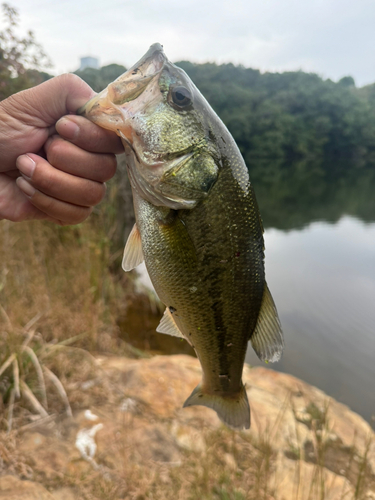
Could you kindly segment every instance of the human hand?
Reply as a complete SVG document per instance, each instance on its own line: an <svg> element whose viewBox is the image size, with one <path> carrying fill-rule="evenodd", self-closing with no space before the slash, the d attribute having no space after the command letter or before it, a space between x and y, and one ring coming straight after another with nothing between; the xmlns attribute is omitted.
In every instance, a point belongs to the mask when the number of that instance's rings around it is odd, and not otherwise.
<svg viewBox="0 0 375 500"><path fill-rule="evenodd" d="M30 219L46 219L62 225L82 222L92 212L92 207L101 201L105 192L104 182L114 175L116 167L115 154L123 151L120 139L113 133L101 128L82 117L71 114L88 101L94 94L90 87L74 74L67 74L52 79L38 86L14 95L0 103L0 219L5 218L15 222Z"/></svg>

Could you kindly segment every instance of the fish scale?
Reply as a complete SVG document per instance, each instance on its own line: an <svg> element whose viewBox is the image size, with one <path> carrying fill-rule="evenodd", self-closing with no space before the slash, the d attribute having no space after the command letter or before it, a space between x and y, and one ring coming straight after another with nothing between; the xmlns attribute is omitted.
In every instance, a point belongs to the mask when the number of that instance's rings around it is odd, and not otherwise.
<svg viewBox="0 0 375 500"><path fill-rule="evenodd" d="M185 73L167 60L160 44L154 44L141 60L100 94L86 104L80 113L99 125L117 132L124 144L137 221L125 247L123 264L124 270L130 270L144 260L152 282L160 299L167 307L157 331L185 338L193 347L202 365L202 380L183 406L203 405L214 409L225 424L236 429L248 428L250 424L250 409L241 377L249 339L260 360L275 361L280 358L284 343L275 305L265 282L263 229L257 204L246 165L230 133Z"/></svg>

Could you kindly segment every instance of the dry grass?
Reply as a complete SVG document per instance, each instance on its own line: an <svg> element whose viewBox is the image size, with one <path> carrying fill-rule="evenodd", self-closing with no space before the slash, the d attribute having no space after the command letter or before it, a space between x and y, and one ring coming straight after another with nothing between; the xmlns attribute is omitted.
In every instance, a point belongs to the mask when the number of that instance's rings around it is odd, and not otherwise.
<svg viewBox="0 0 375 500"><path fill-rule="evenodd" d="M82 365L79 373L83 376L88 375L89 369L85 368L91 352L107 352L132 355L132 348L120 340L116 321L126 299L126 290L133 285L124 273L112 273L109 269L118 267L121 260L121 250L113 249L111 244L116 225L108 203L86 223L73 227L59 227L48 223L34 222L16 224L0 220L0 417L0 429L25 424L24 418L36 414L45 416L47 412L65 410L70 413L69 403L64 390L64 381L75 373L78 359ZM18 420L22 412L23 419Z"/></svg>
<svg viewBox="0 0 375 500"><path fill-rule="evenodd" d="M43 462L36 464L24 457L17 455L15 443L10 438L8 445L8 461L15 472L20 475L41 482L50 489L69 486L75 492L76 498L87 500L197 500L280 500L278 493L278 482L273 479L277 474L277 452L264 435L256 439L245 433L233 432L223 427L214 430L202 428L201 434L202 440L205 444L204 449L189 449L179 450L179 460L166 462L151 459L147 450L134 446L131 434L142 425L136 417L127 414L119 425L113 428L113 436L109 436L105 453L98 452L97 461L100 465L95 469L81 460L73 463L71 468L62 474L58 471L53 475L46 477ZM335 500L364 500L370 498L356 489L354 494L349 496L344 488L338 496L332 497L330 490L324 483L324 463L315 464L315 471L305 488L306 495L301 497L297 490L290 496L282 498L286 500L323 500L327 498ZM368 471L364 475L360 473L353 481L368 481L371 477ZM161 438L160 445L168 455L168 443ZM298 459L295 464L296 470L303 465L304 460ZM361 463L362 471L367 468L365 455ZM147 447L147 440L142 447ZM10 456L15 456L12 462ZM163 426L161 420L158 425Z"/></svg>
<svg viewBox="0 0 375 500"><path fill-rule="evenodd" d="M185 450L179 462L165 463L139 458L135 449L122 445L121 455L116 454L116 458L120 457L121 465L115 470L105 466L97 471L79 471L68 478L68 483L79 491L79 498L106 500L110 499L143 500L159 499L168 500L197 500L274 500L275 491L268 491L266 472L260 473L258 464L264 461L263 452L255 447L239 433L233 433L225 429L211 431L203 430L202 434L207 446L204 452ZM121 432L122 444L126 443L125 434L130 430L124 427Z"/></svg>

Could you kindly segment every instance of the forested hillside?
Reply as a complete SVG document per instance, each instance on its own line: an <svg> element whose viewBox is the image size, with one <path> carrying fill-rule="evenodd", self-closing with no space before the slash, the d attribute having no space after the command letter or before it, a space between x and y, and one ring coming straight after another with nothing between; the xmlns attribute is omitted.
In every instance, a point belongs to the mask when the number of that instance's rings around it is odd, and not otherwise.
<svg viewBox="0 0 375 500"><path fill-rule="evenodd" d="M375 160L375 90L371 87L357 89L351 77L344 77L337 83L330 80L324 80L316 74L308 74L303 72L267 73L262 74L257 70L231 64L216 65L212 63L197 64L185 61L176 63L185 70L229 128L248 163L258 158L275 158L287 160L306 159L341 159L357 161L368 161ZM98 91L126 69L119 65L109 65L98 70L88 69L77 73Z"/></svg>
<svg viewBox="0 0 375 500"><path fill-rule="evenodd" d="M230 129L247 161L257 158L278 158L289 159L312 158L316 159L324 157L369 160L375 154L375 113L367 93L356 88L352 77L345 77L337 83L322 79L318 75L301 72L269 73L262 74L257 70L229 64L222 65L210 64L195 65L188 62L176 63L184 68Z"/></svg>

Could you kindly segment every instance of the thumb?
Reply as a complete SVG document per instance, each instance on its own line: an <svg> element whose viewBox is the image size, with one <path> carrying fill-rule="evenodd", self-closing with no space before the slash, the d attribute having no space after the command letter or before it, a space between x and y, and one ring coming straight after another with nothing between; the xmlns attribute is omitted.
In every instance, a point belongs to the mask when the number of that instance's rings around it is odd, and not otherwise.
<svg viewBox="0 0 375 500"><path fill-rule="evenodd" d="M5 100L1 104L5 111L15 118L30 126L38 128L44 128L54 125L58 119L67 114L76 112L78 108L87 102L95 93L83 80L76 75L72 74L63 74L45 82L37 86L18 93Z"/></svg>

